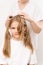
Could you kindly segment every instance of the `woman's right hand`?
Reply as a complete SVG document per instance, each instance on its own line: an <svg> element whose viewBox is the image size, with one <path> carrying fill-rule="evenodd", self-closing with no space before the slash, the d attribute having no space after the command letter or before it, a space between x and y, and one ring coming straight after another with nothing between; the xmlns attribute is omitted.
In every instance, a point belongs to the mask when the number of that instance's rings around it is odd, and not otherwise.
<svg viewBox="0 0 43 65"><path fill-rule="evenodd" d="M8 27L8 25L10 22L10 20L14 17L12 16L8 16L8 17L5 23L5 26Z"/></svg>

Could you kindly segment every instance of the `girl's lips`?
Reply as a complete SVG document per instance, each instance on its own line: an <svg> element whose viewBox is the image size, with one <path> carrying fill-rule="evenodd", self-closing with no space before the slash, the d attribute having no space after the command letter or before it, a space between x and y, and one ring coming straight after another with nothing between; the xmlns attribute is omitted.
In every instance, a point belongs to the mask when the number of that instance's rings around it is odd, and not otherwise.
<svg viewBox="0 0 43 65"><path fill-rule="evenodd" d="M19 35L17 32L15 35Z"/></svg>

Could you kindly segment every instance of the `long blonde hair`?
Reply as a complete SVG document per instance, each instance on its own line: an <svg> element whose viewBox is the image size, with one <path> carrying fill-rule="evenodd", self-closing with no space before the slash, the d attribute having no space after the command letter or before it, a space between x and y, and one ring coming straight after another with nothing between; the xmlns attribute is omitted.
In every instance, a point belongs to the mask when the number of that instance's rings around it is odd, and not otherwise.
<svg viewBox="0 0 43 65"><path fill-rule="evenodd" d="M24 45L31 49L33 52L33 46L31 42L31 39L29 31L26 23L24 18L23 18L19 15L17 15L13 17L12 16L11 20L9 20L8 26L7 26L5 34L5 38L3 50L3 54L7 57L10 57L11 51L10 40L11 36L8 30L12 23L12 22L16 21L19 22L18 28L17 29L20 35L21 34L22 34L22 38L24 42Z"/></svg>

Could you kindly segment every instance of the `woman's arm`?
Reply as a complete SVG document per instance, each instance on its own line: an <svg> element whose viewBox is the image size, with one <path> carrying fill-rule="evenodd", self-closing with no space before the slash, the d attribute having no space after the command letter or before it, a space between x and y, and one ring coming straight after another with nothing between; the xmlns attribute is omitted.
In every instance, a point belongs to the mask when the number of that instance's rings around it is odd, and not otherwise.
<svg viewBox="0 0 43 65"><path fill-rule="evenodd" d="M41 29L40 25L36 22L33 20L31 19L29 20L33 31L36 33L40 33Z"/></svg>
<svg viewBox="0 0 43 65"><path fill-rule="evenodd" d="M38 23L39 24L42 29L43 27L43 20L39 20Z"/></svg>

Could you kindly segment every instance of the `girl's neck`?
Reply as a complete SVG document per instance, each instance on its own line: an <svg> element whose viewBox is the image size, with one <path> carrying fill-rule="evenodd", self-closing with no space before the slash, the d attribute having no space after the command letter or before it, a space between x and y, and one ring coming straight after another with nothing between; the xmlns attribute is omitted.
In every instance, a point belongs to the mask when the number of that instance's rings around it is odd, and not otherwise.
<svg viewBox="0 0 43 65"><path fill-rule="evenodd" d="M19 40L17 41L22 40L22 35L18 38L16 38L12 36L13 41L14 40Z"/></svg>
<svg viewBox="0 0 43 65"><path fill-rule="evenodd" d="M21 39L17 38L12 37L13 40L19 41Z"/></svg>

